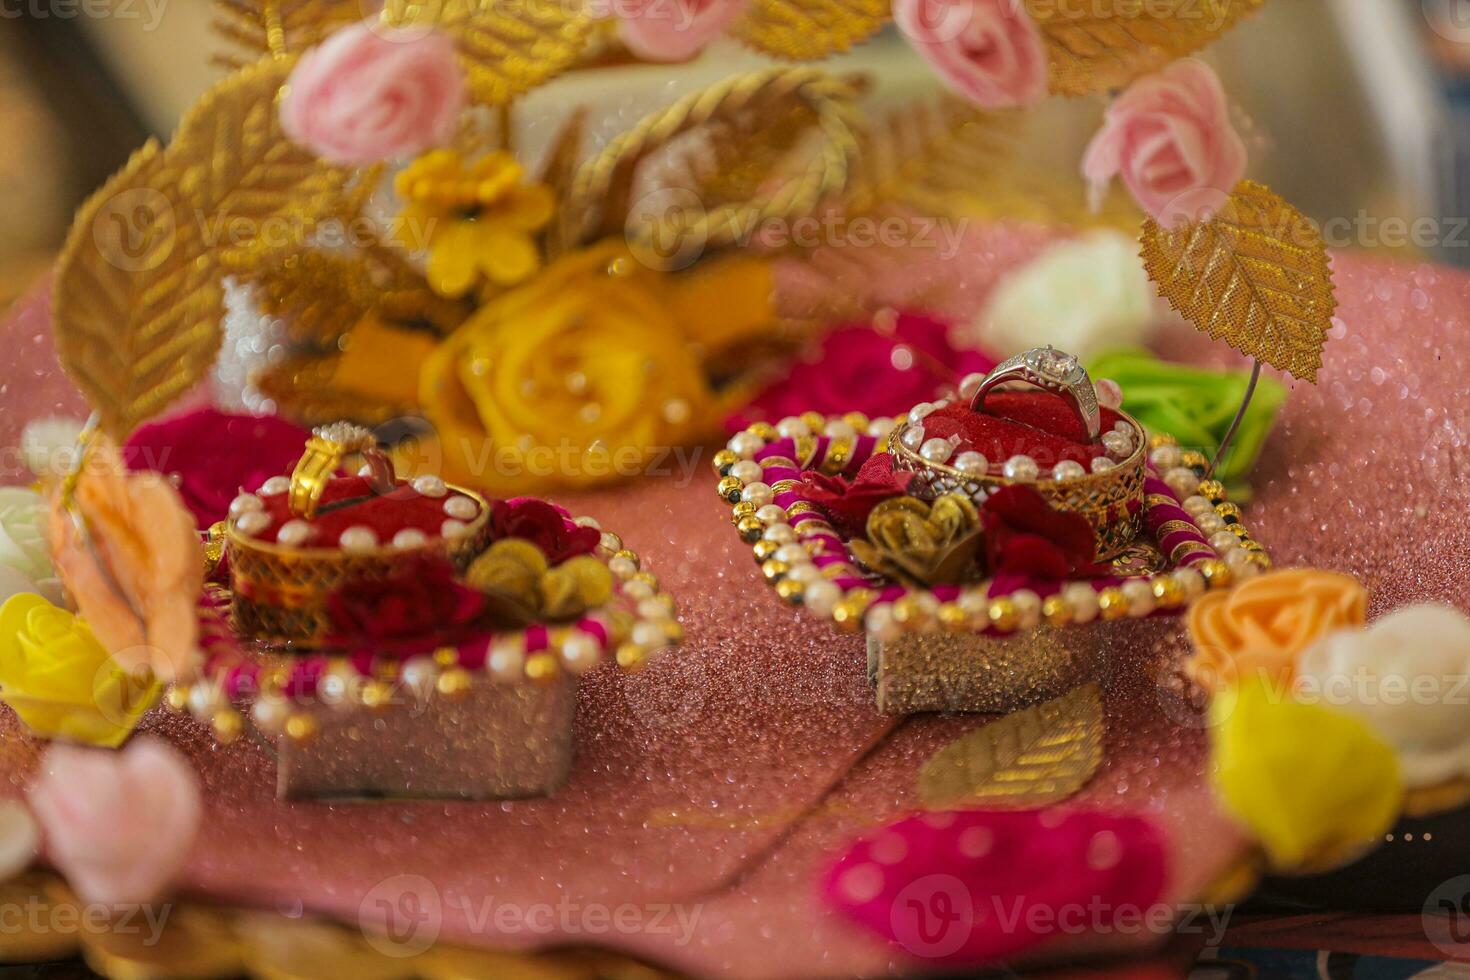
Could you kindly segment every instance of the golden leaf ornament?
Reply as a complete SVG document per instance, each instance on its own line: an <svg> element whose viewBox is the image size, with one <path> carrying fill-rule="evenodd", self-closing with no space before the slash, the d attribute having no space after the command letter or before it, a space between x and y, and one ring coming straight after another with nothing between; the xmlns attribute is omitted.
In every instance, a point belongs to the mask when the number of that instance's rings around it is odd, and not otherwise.
<svg viewBox="0 0 1470 980"><path fill-rule="evenodd" d="M930 757L919 772L918 789L924 805L932 810L970 806L1018 808L1044 807L1063 801L1080 791L1097 771L1103 757L1104 723L1100 693L1097 684L1086 684L1057 699L1010 714L961 737Z"/></svg>
<svg viewBox="0 0 1470 980"><path fill-rule="evenodd" d="M797 61L815 61L846 51L876 34L891 17L891 3L887 0L752 0L731 27L728 32L750 48L776 58Z"/></svg>

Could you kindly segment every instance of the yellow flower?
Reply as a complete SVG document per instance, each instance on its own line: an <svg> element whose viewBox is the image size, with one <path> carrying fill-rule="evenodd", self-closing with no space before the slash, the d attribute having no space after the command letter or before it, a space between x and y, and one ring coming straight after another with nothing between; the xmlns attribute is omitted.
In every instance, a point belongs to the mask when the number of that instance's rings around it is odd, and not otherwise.
<svg viewBox="0 0 1470 980"><path fill-rule="evenodd" d="M401 244L413 251L427 247L430 252L427 273L431 286L443 296L458 297L467 294L482 278L504 288L525 281L537 272L542 262L533 234L548 224L554 211L554 195L545 185L524 182L524 170L507 152L492 153L467 166L453 150L437 150L422 156L398 175L394 186L407 203L394 222L394 235Z"/></svg>
<svg viewBox="0 0 1470 980"><path fill-rule="evenodd" d="M0 606L0 698L10 705L29 729L37 735L111 748L121 744L160 695L161 686L147 669L132 674L118 666L84 621L38 595L19 593Z"/></svg>
<svg viewBox="0 0 1470 980"><path fill-rule="evenodd" d="M607 566L590 555L576 556L555 567L550 566L544 554L532 543L524 539L508 538L495 543L470 566L465 579L475 588L511 599L524 608L538 621L562 621L579 617L589 610L606 604L612 597L612 575Z"/></svg>
<svg viewBox="0 0 1470 980"><path fill-rule="evenodd" d="M930 504L912 497L902 496L885 501L873 509L866 523L866 539L855 539L849 543L853 553L868 569L912 585L922 586L959 584L977 575L976 559L983 537L979 513L968 497L947 493Z"/></svg>
<svg viewBox="0 0 1470 980"><path fill-rule="evenodd" d="M1324 706L1294 702L1286 696L1286 688L1253 677L1215 697L1211 707L1214 782L1227 807L1255 834L1275 870L1313 872L1344 864L1374 844L1396 819L1405 793L1395 753L1360 719Z"/></svg>
<svg viewBox="0 0 1470 980"><path fill-rule="evenodd" d="M439 433L446 478L509 495L522 495L543 488L573 488L638 474L663 453L715 428L730 405L711 390L704 361L771 322L768 268L748 263L671 277L638 264L622 241L610 241L562 257L531 282L487 304L428 357L420 376L420 407Z"/></svg>

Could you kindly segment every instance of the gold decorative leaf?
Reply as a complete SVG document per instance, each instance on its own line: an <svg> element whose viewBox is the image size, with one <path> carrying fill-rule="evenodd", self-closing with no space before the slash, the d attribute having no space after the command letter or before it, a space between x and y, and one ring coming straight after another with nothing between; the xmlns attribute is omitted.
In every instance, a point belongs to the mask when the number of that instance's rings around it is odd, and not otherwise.
<svg viewBox="0 0 1470 980"><path fill-rule="evenodd" d="M1310 221L1267 187L1247 181L1238 186L1211 220L1187 224L1177 231L1167 231L1149 218L1142 229L1142 256L1149 275L1172 306L1209 336L1304 380L1315 381L1336 301L1325 243Z"/></svg>
<svg viewBox="0 0 1470 980"><path fill-rule="evenodd" d="M218 351L223 310L222 282L232 255L251 251L269 239L304 248L323 220L354 211L360 204L346 172L327 167L283 137L275 110L275 96L293 64L292 58L268 58L217 85L187 114L173 143L166 150L150 142L79 211L59 260L53 291L53 323L63 364L100 413L107 431L120 438L197 384L206 375Z"/></svg>
<svg viewBox="0 0 1470 980"><path fill-rule="evenodd" d="M1198 50L1260 7L1265 0L1165 0L1161 3L1132 0L1097 0L1084 4L1057 3L1053 0L1025 0L1027 9L1043 35L1050 63L1050 88L1055 93L1075 96L1121 88L1140 76L1156 71L1172 60Z"/></svg>
<svg viewBox="0 0 1470 980"><path fill-rule="evenodd" d="M917 784L923 803L932 810L965 806L1031 808L1052 805L1073 796L1092 778L1102 761L1104 724L1098 685L1089 683L1057 699L1010 714L964 736L934 754L922 767Z"/></svg>
<svg viewBox="0 0 1470 980"><path fill-rule="evenodd" d="M476 0L387 0L382 13L384 22L394 26L432 26L454 37L473 97L484 104L503 105L573 66L582 58L596 32L599 23L575 0L521 0L511 3Z"/></svg>
<svg viewBox="0 0 1470 980"><path fill-rule="evenodd" d="M206 244L179 189L180 174L153 140L133 155L128 164L80 208L60 257L53 289L53 319L61 363L101 416L103 426L114 435L124 435L195 385L212 363L220 343L221 287L205 260Z"/></svg>
<svg viewBox="0 0 1470 980"><path fill-rule="evenodd" d="M729 33L751 48L776 58L797 61L815 61L846 51L877 33L891 16L891 0L752 0L730 28Z"/></svg>
<svg viewBox="0 0 1470 980"><path fill-rule="evenodd" d="M265 54L279 55L298 54L320 43L336 30L362 20L366 9L361 0L215 0L216 17L211 25L217 34L246 53L230 52L216 54L212 60L234 69L243 68Z"/></svg>

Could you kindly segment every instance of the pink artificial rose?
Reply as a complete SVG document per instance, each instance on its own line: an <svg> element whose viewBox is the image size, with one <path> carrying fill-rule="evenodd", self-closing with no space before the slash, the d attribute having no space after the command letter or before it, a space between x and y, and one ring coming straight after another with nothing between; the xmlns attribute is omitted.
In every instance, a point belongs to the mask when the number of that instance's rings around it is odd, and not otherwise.
<svg viewBox="0 0 1470 980"><path fill-rule="evenodd" d="M465 83L452 40L441 33L396 30L369 21L336 31L325 43L305 53L291 74L281 109L281 123L288 136L330 163L360 165L411 157L450 140L465 102Z"/></svg>
<svg viewBox="0 0 1470 980"><path fill-rule="evenodd" d="M898 27L953 91L982 107L996 109L1031 105L1046 97L1048 81L1048 61L1040 31L1018 0L893 0L893 15Z"/></svg>
<svg viewBox="0 0 1470 980"><path fill-rule="evenodd" d="M689 60L718 37L744 9L748 0L615 0L614 9L619 19L619 34L632 54L649 61L676 62Z"/></svg>
<svg viewBox="0 0 1470 980"><path fill-rule="evenodd" d="M43 756L38 777L29 789L29 801L44 835L46 854L84 901L108 905L127 905L151 902L167 894L192 845L200 825L202 805L194 769L174 747L156 738L140 738L119 753L55 744Z"/></svg>
<svg viewBox="0 0 1470 980"><path fill-rule="evenodd" d="M1095 210L1113 177L1120 175L1137 203L1160 224L1171 230L1189 222L1204 220L1213 215L1246 173L1247 148L1229 120L1227 100L1219 80L1211 68L1194 58L1176 62L1161 72L1136 81L1108 107L1103 126L1084 154L1082 170L1090 185Z"/></svg>

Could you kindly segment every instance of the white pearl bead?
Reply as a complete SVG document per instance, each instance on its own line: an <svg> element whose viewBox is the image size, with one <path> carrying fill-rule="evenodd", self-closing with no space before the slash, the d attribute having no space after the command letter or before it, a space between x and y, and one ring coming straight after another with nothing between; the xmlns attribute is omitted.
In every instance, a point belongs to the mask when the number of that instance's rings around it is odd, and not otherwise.
<svg viewBox="0 0 1470 980"><path fill-rule="evenodd" d="M986 375L978 373L972 373L965 376L961 381L958 388L958 394L962 400L968 402L974 399L985 379Z"/></svg>
<svg viewBox="0 0 1470 980"><path fill-rule="evenodd" d="M293 519L282 525L277 534L277 543L289 546L298 546L303 544L313 536L315 530L307 521L299 519Z"/></svg>
<svg viewBox="0 0 1470 980"><path fill-rule="evenodd" d="M276 495L285 493L289 491L291 484L290 478L283 476L274 476L263 482L259 489L259 494L270 495Z"/></svg>
<svg viewBox="0 0 1470 980"><path fill-rule="evenodd" d="M732 437L727 444L727 448L744 459L749 459L765 445L759 436L747 431L743 431Z"/></svg>
<svg viewBox="0 0 1470 980"><path fill-rule="evenodd" d="M619 579L628 579L638 571L638 567L631 559L621 556L616 556L608 561L609 570Z"/></svg>
<svg viewBox="0 0 1470 980"><path fill-rule="evenodd" d="M414 490L425 497L436 498L442 498L447 492L447 487L443 479L435 475L427 474L415 478L411 484Z"/></svg>
<svg viewBox="0 0 1470 980"><path fill-rule="evenodd" d="M960 454L955 461L954 466L967 476L979 478L986 475L989 468L989 461L983 454L973 451L967 451Z"/></svg>
<svg viewBox="0 0 1470 980"><path fill-rule="evenodd" d="M802 545L793 541L793 542L781 545L772 556L778 560L790 564L810 561L810 557Z"/></svg>
<svg viewBox="0 0 1470 980"><path fill-rule="evenodd" d="M1172 445L1161 445L1154 449L1150 454L1149 458L1154 467L1162 473L1178 466L1182 455L1178 446Z"/></svg>
<svg viewBox="0 0 1470 980"><path fill-rule="evenodd" d="M646 649L657 649L666 646L669 642L666 630L660 623L647 621L636 623L632 630L631 638L634 643Z"/></svg>
<svg viewBox="0 0 1470 980"><path fill-rule="evenodd" d="M810 435L810 428L805 420L793 416L782 419L777 425L777 433L784 438L796 438Z"/></svg>
<svg viewBox="0 0 1470 980"><path fill-rule="evenodd" d="M1115 430L1104 433L1101 438L1102 443L1109 455L1118 460L1126 459L1133 451L1132 439L1124 433Z"/></svg>
<svg viewBox="0 0 1470 980"><path fill-rule="evenodd" d="M443 506L444 513L448 516L460 520L471 520L479 514L479 506L471 497L456 495L446 500Z"/></svg>
<svg viewBox="0 0 1470 980"><path fill-rule="evenodd" d="M601 530L600 522L594 516L580 516L573 519L573 523L578 526Z"/></svg>
<svg viewBox="0 0 1470 980"><path fill-rule="evenodd" d="M597 666L600 656L600 651L596 640L588 634L575 630L563 640L560 652L561 661L568 671L575 675L581 675Z"/></svg>
<svg viewBox="0 0 1470 980"><path fill-rule="evenodd" d="M392 543L395 548L406 549L420 547L428 543L428 536L423 532L416 529L404 529L397 532L392 539Z"/></svg>
<svg viewBox="0 0 1470 980"><path fill-rule="evenodd" d="M1073 460L1064 460L1053 466L1052 477L1057 480L1069 480L1079 478L1086 475L1086 469L1079 463Z"/></svg>
<svg viewBox="0 0 1470 980"><path fill-rule="evenodd" d="M1207 535L1210 535L1225 529L1225 523L1214 511L1205 511L1195 515L1195 522L1200 531Z"/></svg>
<svg viewBox="0 0 1470 980"><path fill-rule="evenodd" d="M1210 534L1209 543L1216 552L1223 555L1240 548L1240 541L1233 532L1225 530Z"/></svg>
<svg viewBox="0 0 1470 980"><path fill-rule="evenodd" d="M827 616L842 597L842 590L834 583L824 578L817 578L808 584L804 593L804 603L808 609L818 616Z"/></svg>
<svg viewBox="0 0 1470 980"><path fill-rule="evenodd" d="M773 523L762 532L762 537L766 540L784 545L797 539L797 533L791 525L786 523Z"/></svg>
<svg viewBox="0 0 1470 980"><path fill-rule="evenodd" d="M939 464L947 462L953 453L954 447L947 439L936 438L928 440L921 445L920 454L926 461Z"/></svg>
<svg viewBox="0 0 1470 980"><path fill-rule="evenodd" d="M488 671L494 679L503 682L514 682L520 679L524 670L525 654L519 639L498 639L493 642L486 664Z"/></svg>
<svg viewBox="0 0 1470 980"><path fill-rule="evenodd" d="M753 460L741 460L733 465L730 470L730 475L738 479L743 483L747 484L761 481L763 477L763 469L759 463Z"/></svg>
<svg viewBox="0 0 1470 980"><path fill-rule="evenodd" d="M758 508L755 516L765 524L784 523L788 516L786 511L778 505L768 504Z"/></svg>
<svg viewBox="0 0 1470 980"><path fill-rule="evenodd" d="M1240 567L1250 563L1250 553L1241 548L1237 547L1229 550L1224 555L1224 561L1234 570L1238 570Z"/></svg>
<svg viewBox="0 0 1470 980"><path fill-rule="evenodd" d="M879 439L886 437L894 428L894 420L890 418L880 418L871 421L867 429L867 434Z"/></svg>
<svg viewBox="0 0 1470 980"><path fill-rule="evenodd" d="M288 704L279 696L258 698L251 708L251 716L256 726L266 734L277 734L282 730L289 715Z"/></svg>
<svg viewBox="0 0 1470 980"><path fill-rule="evenodd" d="M1214 504L1207 498L1198 495L1195 495L1184 498L1182 505L1183 509L1188 513L1192 515L1197 515L1206 512L1213 512L1214 508Z"/></svg>
<svg viewBox="0 0 1470 980"><path fill-rule="evenodd" d="M1116 468L1116 463L1105 456L1100 456L1095 458L1091 461L1090 468L1092 473L1098 474L1110 471Z"/></svg>
<svg viewBox="0 0 1470 980"><path fill-rule="evenodd" d="M1091 585L1084 583L1072 583L1063 587L1061 594L1073 609L1075 622L1081 624L1089 623L1095 619L1099 612L1099 606L1097 592Z"/></svg>
<svg viewBox="0 0 1470 980"><path fill-rule="evenodd" d="M1201 478L1191 469L1184 467L1180 467L1167 471L1164 478L1166 484L1179 496L1184 497L1192 495L1197 491Z"/></svg>
<svg viewBox="0 0 1470 980"><path fill-rule="evenodd" d="M1117 410L1121 407L1123 396L1121 386L1113 380L1104 378L1096 381L1094 388L1098 402L1101 407Z"/></svg>
<svg viewBox="0 0 1470 980"><path fill-rule="evenodd" d="M821 577L821 571L809 558L799 563L792 563L786 575L788 579L802 583L809 583Z"/></svg>
<svg viewBox="0 0 1470 980"><path fill-rule="evenodd" d="M886 603L870 607L865 617L865 625L867 633L880 642L887 642L897 639L901 634L901 628L893 621L891 605Z"/></svg>
<svg viewBox="0 0 1470 980"><path fill-rule="evenodd" d="M857 434L856 429L848 422L842 419L835 419L827 423L823 433L830 438L844 440L855 438Z"/></svg>
<svg viewBox="0 0 1470 980"><path fill-rule="evenodd" d="M1040 624L1042 609L1042 601L1039 595L1032 590L1022 589L1011 593L1010 598L1015 606L1019 619L1019 629L1032 629Z"/></svg>
<svg viewBox="0 0 1470 980"><path fill-rule="evenodd" d="M212 681L206 679L190 688L188 700L190 711L197 717L207 719L226 704L221 687Z"/></svg>
<svg viewBox="0 0 1470 980"><path fill-rule="evenodd" d="M415 657L406 661L401 668L400 677L404 684L420 699L426 698L439 674L438 665L429 657Z"/></svg>
<svg viewBox="0 0 1470 980"><path fill-rule="evenodd" d="M758 508L772 502L774 494L770 486L763 482L757 481L746 484L741 493L741 500L756 504Z"/></svg>
<svg viewBox="0 0 1470 980"><path fill-rule="evenodd" d="M256 494L244 493L233 499L229 507L229 517L237 518L245 514L262 511L265 503Z"/></svg>
<svg viewBox="0 0 1470 980"><path fill-rule="evenodd" d="M1150 615L1154 610L1156 604L1151 585L1148 581L1132 580L1122 584L1121 590L1128 600L1129 615L1136 618L1140 618Z"/></svg>
<svg viewBox="0 0 1470 980"><path fill-rule="evenodd" d="M248 536L256 536L268 529L271 523L271 518L262 511L249 511L239 516L235 521L236 530Z"/></svg>
<svg viewBox="0 0 1470 980"><path fill-rule="evenodd" d="M1022 481L1035 481L1039 474L1039 467L1035 460L1025 455L1015 455L1006 461L1003 467L1003 475L1008 479Z"/></svg>
<svg viewBox="0 0 1470 980"><path fill-rule="evenodd" d="M924 427L920 425L912 425L904 430L900 438L900 443L909 450L917 452L924 443L926 436Z"/></svg>
<svg viewBox="0 0 1470 980"><path fill-rule="evenodd" d="M339 546L344 552L353 553L363 553L375 549L379 543L378 535L370 528L358 525L350 527L342 531L339 538Z"/></svg>
<svg viewBox="0 0 1470 980"><path fill-rule="evenodd" d="M1171 574L1183 589L1187 599L1192 600L1204 594L1207 588L1205 581L1201 573L1193 568L1186 567L1178 569Z"/></svg>
<svg viewBox="0 0 1470 980"><path fill-rule="evenodd" d="M455 539L463 536L468 531L468 525L461 521L450 518L445 520L441 525L440 530L441 537L448 539Z"/></svg>

